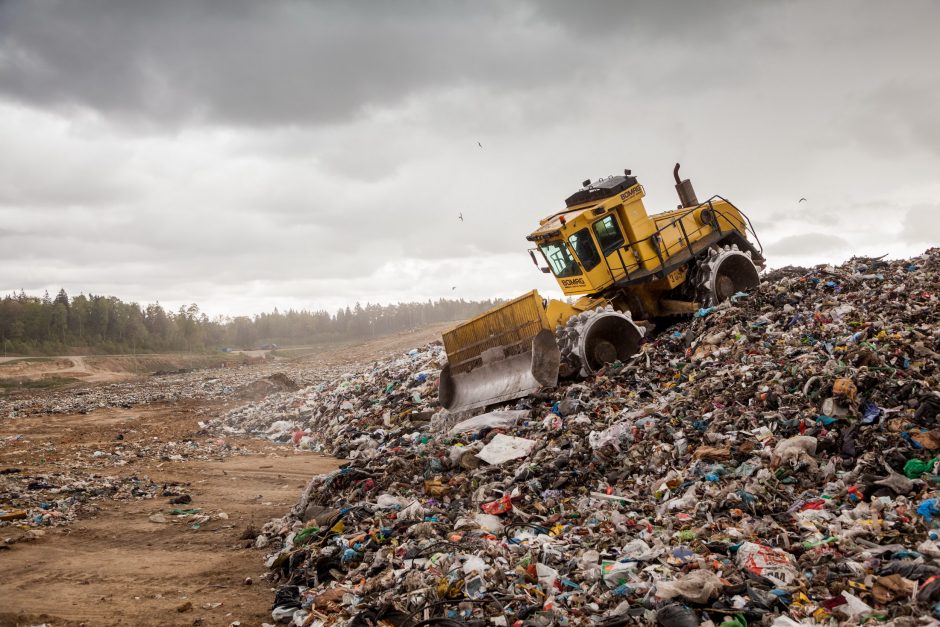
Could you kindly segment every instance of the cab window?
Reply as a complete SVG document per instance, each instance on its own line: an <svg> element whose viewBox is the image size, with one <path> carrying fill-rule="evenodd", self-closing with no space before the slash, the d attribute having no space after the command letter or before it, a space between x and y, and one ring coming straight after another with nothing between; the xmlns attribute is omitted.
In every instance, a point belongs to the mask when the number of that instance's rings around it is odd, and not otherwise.
<svg viewBox="0 0 940 627"><path fill-rule="evenodd" d="M616 221L612 215L609 215L593 224L593 229L605 257L624 244L624 239L622 234Z"/></svg>
<svg viewBox="0 0 940 627"><path fill-rule="evenodd" d="M561 278L574 276L581 273L579 267L563 242L551 242L540 246L540 249L548 262L555 276Z"/></svg>
<svg viewBox="0 0 940 627"><path fill-rule="evenodd" d="M597 251L588 229L585 228L568 237L568 241L584 267L585 271L589 271L600 263L600 258Z"/></svg>

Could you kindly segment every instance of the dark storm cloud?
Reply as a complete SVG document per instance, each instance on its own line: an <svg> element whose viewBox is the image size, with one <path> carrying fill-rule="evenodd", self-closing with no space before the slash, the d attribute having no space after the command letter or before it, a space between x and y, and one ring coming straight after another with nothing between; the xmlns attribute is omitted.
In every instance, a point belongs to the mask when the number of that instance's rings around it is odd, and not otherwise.
<svg viewBox="0 0 940 627"><path fill-rule="evenodd" d="M443 81L455 84L483 75L510 76L523 66L538 67L538 58L551 51L547 38L517 55L508 68L503 65L512 43L498 41L496 33L511 34L511 28L499 27L498 14L485 8L471 13L457 5L418 14L417 9L388 11L381 2L367 11L355 3L243 2L193 3L183 2L6 2L2 16L3 94L31 104L76 105L150 121L202 121L256 124L326 123L354 117L371 104L393 101L428 84ZM468 53L477 59L468 64Z"/></svg>
<svg viewBox="0 0 940 627"><path fill-rule="evenodd" d="M697 34L703 40L727 35L750 23L755 10L770 5L766 2L743 2L739 0L716 0L709 2L689 2L682 0L661 0L657 2L626 2L622 0L597 0L587 3L579 3L566 0L540 0L531 6L538 16L558 28L581 37L604 35L621 36L641 36L646 39L694 38Z"/></svg>
<svg viewBox="0 0 940 627"><path fill-rule="evenodd" d="M354 119L370 106L381 106L427 90L467 85L508 90L528 89L580 77L586 85L612 71L625 77L657 71L639 54L623 63L623 46L643 52L641 44L702 34L702 47L715 37L730 37L756 5L749 3L634 3L608 2L585 5L572 3L424 2L368 3L272 1L263 3L242 1L212 2L136 2L40 0L0 2L0 94L36 106L80 106L138 121L186 123L210 122L251 125L320 124ZM595 52L609 50L611 66L597 66Z"/></svg>
<svg viewBox="0 0 940 627"><path fill-rule="evenodd" d="M451 296L481 298L557 288L552 279L532 269L524 237L586 179L632 167L644 185L650 213L675 207L671 167L678 159L701 197L724 194L749 213L774 265L837 260L855 252L913 254L937 239L936 203L940 148L934 109L940 95L940 41L934 36L940 5L929 1L903 3L903 7L869 1L570 2L566 1L401 2L0 0L0 289L95 291L136 299L204 303L211 312L255 312L286 305L313 306Z"/></svg>

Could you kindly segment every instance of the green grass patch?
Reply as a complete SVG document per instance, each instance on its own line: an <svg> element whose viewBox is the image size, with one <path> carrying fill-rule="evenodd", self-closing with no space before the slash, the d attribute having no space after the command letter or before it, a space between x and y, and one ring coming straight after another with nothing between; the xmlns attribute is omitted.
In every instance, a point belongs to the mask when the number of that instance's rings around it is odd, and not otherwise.
<svg viewBox="0 0 940 627"><path fill-rule="evenodd" d="M0 378L0 394L9 394L17 391L30 390L54 389L64 387L79 382L79 378L51 376L37 379L15 378Z"/></svg>
<svg viewBox="0 0 940 627"><path fill-rule="evenodd" d="M55 358L51 357L22 357L20 358L12 359L8 361L0 361L0 368L7 366L9 366L26 363L32 363L54 361Z"/></svg>

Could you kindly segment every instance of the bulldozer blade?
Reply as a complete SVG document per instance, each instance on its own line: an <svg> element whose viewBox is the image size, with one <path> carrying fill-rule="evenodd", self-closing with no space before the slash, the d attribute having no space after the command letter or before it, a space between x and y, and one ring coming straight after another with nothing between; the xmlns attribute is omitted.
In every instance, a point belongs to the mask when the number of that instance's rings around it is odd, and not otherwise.
<svg viewBox="0 0 940 627"><path fill-rule="evenodd" d="M453 373L448 363L441 372L439 392L439 403L450 411L463 411L484 407L526 396L546 387L554 387L557 383L560 361L560 352L553 333L544 328L532 338L531 349L506 357L498 347L482 353L482 363L468 372Z"/></svg>

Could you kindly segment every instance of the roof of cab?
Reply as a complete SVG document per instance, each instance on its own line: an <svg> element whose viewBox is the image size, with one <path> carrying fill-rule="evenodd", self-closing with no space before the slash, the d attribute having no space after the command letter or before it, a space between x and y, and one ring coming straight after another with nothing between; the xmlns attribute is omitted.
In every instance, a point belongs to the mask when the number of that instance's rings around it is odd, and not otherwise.
<svg viewBox="0 0 940 627"><path fill-rule="evenodd" d="M563 225L561 221L563 216L567 224L577 219L589 211L594 209L595 205L586 206L574 210L568 209L553 215L546 219L537 229L527 236L527 240L532 241L541 240L554 235L558 234Z"/></svg>

